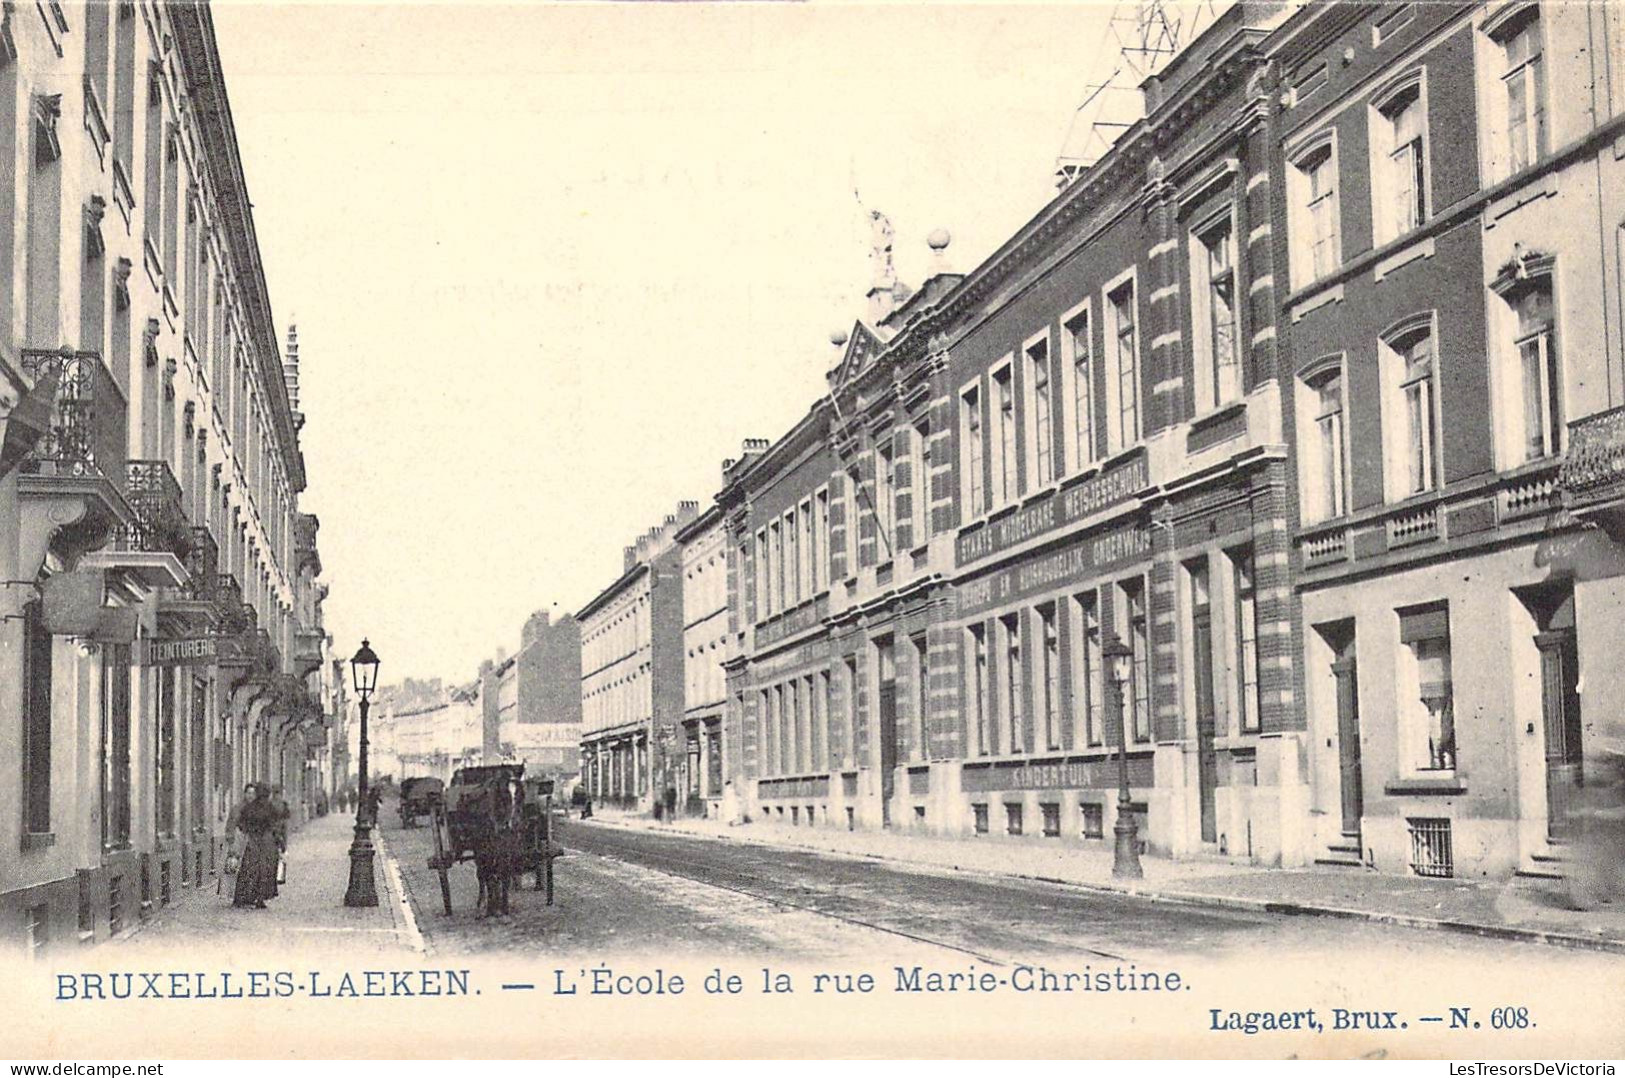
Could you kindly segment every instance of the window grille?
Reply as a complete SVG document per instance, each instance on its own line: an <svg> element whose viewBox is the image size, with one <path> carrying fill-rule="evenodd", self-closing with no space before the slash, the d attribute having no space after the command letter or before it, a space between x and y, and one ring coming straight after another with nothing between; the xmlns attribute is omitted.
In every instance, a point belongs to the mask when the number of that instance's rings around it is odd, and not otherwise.
<svg viewBox="0 0 1625 1078"><path fill-rule="evenodd" d="M1080 804L1080 808L1082 816L1082 837L1086 839L1102 839L1104 834L1104 808L1100 803L1085 802Z"/></svg>
<svg viewBox="0 0 1625 1078"><path fill-rule="evenodd" d="M109 883L108 911L109 934L114 937L121 932L124 925L123 888L123 875L111 876Z"/></svg>
<svg viewBox="0 0 1625 1078"><path fill-rule="evenodd" d="M1060 807L1058 803L1045 803L1040 806L1042 814L1042 832L1045 837L1058 837L1060 833Z"/></svg>
<svg viewBox="0 0 1625 1078"><path fill-rule="evenodd" d="M989 830L989 819L988 806L985 802L972 805L974 829L976 834L987 834Z"/></svg>
<svg viewBox="0 0 1625 1078"><path fill-rule="evenodd" d="M1454 874L1451 822L1448 818L1409 818L1408 822L1412 846L1411 867L1416 874L1423 877L1452 878Z"/></svg>

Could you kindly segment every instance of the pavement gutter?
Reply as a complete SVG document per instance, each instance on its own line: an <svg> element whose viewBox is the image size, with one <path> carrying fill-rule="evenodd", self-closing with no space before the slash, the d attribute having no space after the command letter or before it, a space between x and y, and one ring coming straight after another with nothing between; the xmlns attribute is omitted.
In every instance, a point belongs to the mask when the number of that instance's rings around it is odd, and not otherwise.
<svg viewBox="0 0 1625 1078"><path fill-rule="evenodd" d="M1625 940L1585 936L1557 931L1289 901L1074 880L1009 870L985 869L881 853L838 850L802 842L778 840L770 837L715 834L676 828L662 829L619 820L594 818L593 823L618 829L686 837L719 842L747 842L772 847L792 848L852 860L874 860L933 868L980 876L1029 880L1101 894L1125 895L1162 903L1237 909L1280 915L1309 916L1365 921L1422 930L1429 930L1625 955Z"/></svg>
<svg viewBox="0 0 1625 1078"><path fill-rule="evenodd" d="M417 923L416 917L398 863L383 834L382 828L374 830L374 841L388 879L394 902L397 906L398 924L409 948L425 958L430 956L429 946Z"/></svg>

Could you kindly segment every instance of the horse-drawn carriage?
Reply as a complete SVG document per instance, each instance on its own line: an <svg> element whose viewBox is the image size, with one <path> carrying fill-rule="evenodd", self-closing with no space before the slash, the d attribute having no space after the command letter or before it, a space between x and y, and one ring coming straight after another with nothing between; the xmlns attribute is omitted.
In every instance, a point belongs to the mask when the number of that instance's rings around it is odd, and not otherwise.
<svg viewBox="0 0 1625 1078"><path fill-rule="evenodd" d="M401 826L407 828L416 826L418 816L432 816L434 808L443 800L444 784L440 779L432 777L416 777L403 780L400 786L398 808Z"/></svg>
<svg viewBox="0 0 1625 1078"><path fill-rule="evenodd" d="M435 852L427 864L439 874L445 914L452 912L448 869L460 862L474 860L480 885L477 907L482 916L508 913L510 884L525 871L535 872L535 890L545 890L547 905L553 902L552 860L560 851L552 840L551 781L525 777L523 764L501 764L462 768L455 772L433 812Z"/></svg>

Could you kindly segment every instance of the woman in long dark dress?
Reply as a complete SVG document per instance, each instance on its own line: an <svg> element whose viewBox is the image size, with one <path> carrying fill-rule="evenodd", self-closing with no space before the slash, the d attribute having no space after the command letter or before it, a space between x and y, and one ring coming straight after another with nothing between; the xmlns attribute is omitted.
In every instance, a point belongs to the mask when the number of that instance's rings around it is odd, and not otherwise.
<svg viewBox="0 0 1625 1078"><path fill-rule="evenodd" d="M240 861L234 893L233 904L238 907L265 908L266 900L277 895L276 872L279 854L274 835L276 814L262 784L254 783L245 788L245 801L237 815L237 828L245 834L246 842Z"/></svg>

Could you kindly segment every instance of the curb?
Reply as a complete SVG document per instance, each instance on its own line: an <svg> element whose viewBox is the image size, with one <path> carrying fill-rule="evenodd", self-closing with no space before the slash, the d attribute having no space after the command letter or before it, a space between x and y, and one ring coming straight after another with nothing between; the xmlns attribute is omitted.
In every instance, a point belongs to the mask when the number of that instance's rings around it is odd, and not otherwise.
<svg viewBox="0 0 1625 1078"><path fill-rule="evenodd" d="M373 841L382 861L401 919L401 924L409 949L426 958L430 953L426 939L419 928L413 907L402 877L397 860L384 837L382 828L375 828Z"/></svg>
<svg viewBox="0 0 1625 1078"><path fill-rule="evenodd" d="M1565 932L1288 901L1094 883L1012 871L973 868L870 852L836 850L799 842L701 832L680 828L665 830L617 820L593 819L593 823L624 830L676 836L720 842L751 842L770 847L795 849L856 860L874 860L997 878L1021 879L1101 894L1133 897L1153 902L1243 910L1281 916L1303 916L1364 921L1420 930L1444 932L1614 954L1625 954L1625 940L1583 936Z"/></svg>

